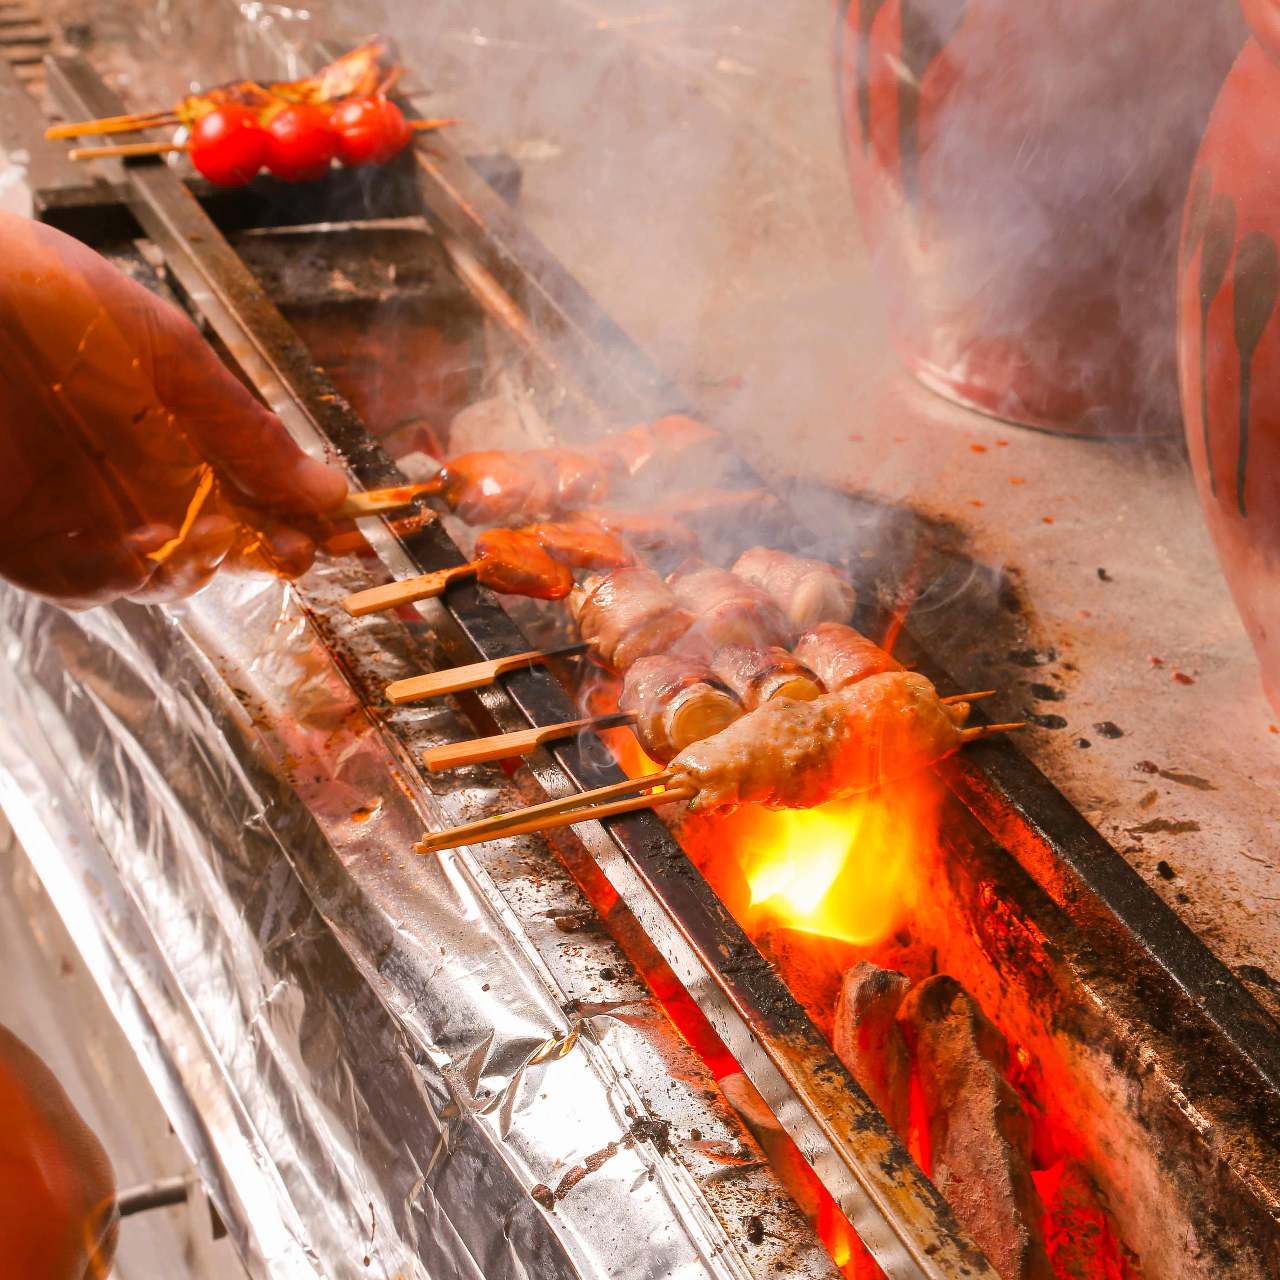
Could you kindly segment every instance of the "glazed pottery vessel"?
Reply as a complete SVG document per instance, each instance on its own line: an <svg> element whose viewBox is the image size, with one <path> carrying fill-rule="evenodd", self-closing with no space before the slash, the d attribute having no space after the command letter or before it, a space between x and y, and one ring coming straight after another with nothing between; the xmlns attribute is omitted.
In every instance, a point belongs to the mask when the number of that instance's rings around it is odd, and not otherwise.
<svg viewBox="0 0 1280 1280"><path fill-rule="evenodd" d="M885 286L896 344L914 374L945 396L999 417L1034 426L1088 435L1169 434L1178 428L1172 292L1180 213L1196 148L1213 99L1246 34L1233 0L1202 0L1191 6L1154 0L837 0L837 67L850 173L865 236Z"/></svg>
<svg viewBox="0 0 1280 1280"><path fill-rule="evenodd" d="M1236 61L1214 107L1190 183L1180 247L1178 289L1178 347L1183 410L1189 452L1207 522L1238 607L1261 661L1268 696L1280 712L1280 307L1280 139L1266 122L1280 109L1280 0L1253 0L1243 6L1255 33Z"/></svg>

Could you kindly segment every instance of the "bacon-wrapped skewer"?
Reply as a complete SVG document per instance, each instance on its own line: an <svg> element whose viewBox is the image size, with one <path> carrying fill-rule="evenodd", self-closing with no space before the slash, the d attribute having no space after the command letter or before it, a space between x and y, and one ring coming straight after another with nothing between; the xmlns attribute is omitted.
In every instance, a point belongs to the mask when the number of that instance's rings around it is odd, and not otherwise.
<svg viewBox="0 0 1280 1280"><path fill-rule="evenodd" d="M570 606L583 641L589 644L600 663L613 671L624 673L641 658L668 652L694 622L693 614L681 608L669 588L658 574L642 566L634 566L589 580L570 598Z"/></svg>
<svg viewBox="0 0 1280 1280"><path fill-rule="evenodd" d="M678 603L698 617L681 641L681 652L700 656L709 661L717 651L727 645L788 647L793 638L791 627L775 602L766 593L730 572L696 559L689 559L668 577L668 583Z"/></svg>
<svg viewBox="0 0 1280 1280"><path fill-rule="evenodd" d="M718 680L712 670L698 662L670 655L652 655L638 660L628 669L619 701L620 709L634 717L634 728L642 747L651 758L666 762L686 747L718 732L743 714L744 709L728 688Z"/></svg>
<svg viewBox="0 0 1280 1280"><path fill-rule="evenodd" d="M809 701L821 696L825 690L815 674L783 648L775 646L753 646L729 645L718 649L710 663L710 669L738 698L748 711L778 698Z"/></svg>
<svg viewBox="0 0 1280 1280"><path fill-rule="evenodd" d="M799 638L794 649L796 658L815 673L828 691L835 692L876 674L902 670L901 665L884 649L852 627L837 623L827 622L814 627Z"/></svg>
<svg viewBox="0 0 1280 1280"><path fill-rule="evenodd" d="M842 623L849 621L856 604L856 592L848 578L833 566L823 561L800 557L765 547L755 547L743 553L733 566L733 573L768 593L783 610L798 633L825 622Z"/></svg>

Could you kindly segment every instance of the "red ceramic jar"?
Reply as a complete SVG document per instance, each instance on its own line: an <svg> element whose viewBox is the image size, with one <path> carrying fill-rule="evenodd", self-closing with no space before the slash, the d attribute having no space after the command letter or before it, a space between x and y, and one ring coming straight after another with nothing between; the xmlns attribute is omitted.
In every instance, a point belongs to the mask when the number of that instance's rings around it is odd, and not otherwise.
<svg viewBox="0 0 1280 1280"><path fill-rule="evenodd" d="M896 344L920 380L949 398L996 416L1038 427L1089 435L1176 433L1178 418L1172 290L1180 212L1195 151L1216 91L1246 36L1234 0L1202 0L1185 6L1158 0L837 0L838 70L850 172L866 238L886 286Z"/></svg>
<svg viewBox="0 0 1280 1280"><path fill-rule="evenodd" d="M1183 225L1178 286L1180 379L1187 443L1201 501L1221 563L1261 663L1268 696L1280 712L1280 307L1280 138L1268 123L1280 113L1280 0L1253 0L1243 5L1255 34L1235 62L1214 108L1192 176Z"/></svg>

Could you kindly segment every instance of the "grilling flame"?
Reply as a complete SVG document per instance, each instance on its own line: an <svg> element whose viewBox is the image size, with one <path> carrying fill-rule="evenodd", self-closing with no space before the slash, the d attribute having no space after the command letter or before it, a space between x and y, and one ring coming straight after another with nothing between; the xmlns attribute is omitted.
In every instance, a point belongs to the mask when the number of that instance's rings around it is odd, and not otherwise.
<svg viewBox="0 0 1280 1280"><path fill-rule="evenodd" d="M771 924L859 946L873 945L898 929L914 902L916 868L936 838L936 805L931 785L923 783L838 801L810 810L771 811L757 807L745 808L725 819L720 838L734 847L749 891L747 927L752 934Z"/></svg>

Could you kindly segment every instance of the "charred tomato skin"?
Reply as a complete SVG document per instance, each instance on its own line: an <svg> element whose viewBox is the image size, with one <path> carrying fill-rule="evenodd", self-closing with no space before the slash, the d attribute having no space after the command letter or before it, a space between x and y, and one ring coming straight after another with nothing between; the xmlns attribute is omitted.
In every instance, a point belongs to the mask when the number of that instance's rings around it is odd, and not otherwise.
<svg viewBox="0 0 1280 1280"><path fill-rule="evenodd" d="M191 160L197 171L216 185L229 187L244 186L255 177L268 158L269 136L250 109L236 104L226 104L206 113L193 126L191 134Z"/></svg>
<svg viewBox="0 0 1280 1280"><path fill-rule="evenodd" d="M331 116L331 126L336 136L338 156L348 166L376 165L386 163L401 151L410 141L412 133L399 107L384 95L348 99L337 106Z"/></svg>
<svg viewBox="0 0 1280 1280"><path fill-rule="evenodd" d="M313 181L325 175L336 153L337 141L326 112L310 104L293 104L276 113L267 124L268 146L266 161L268 170L275 176L286 181Z"/></svg>

